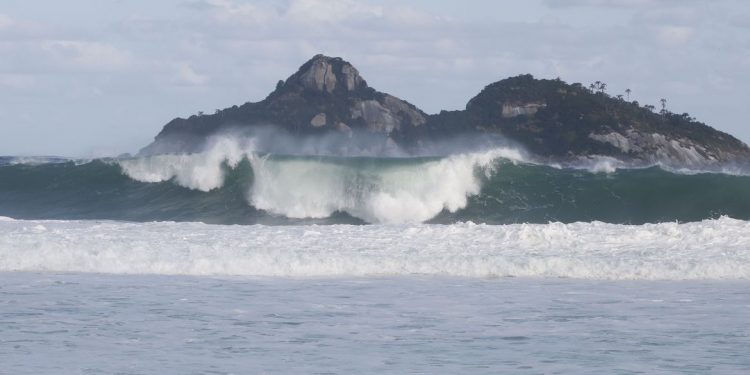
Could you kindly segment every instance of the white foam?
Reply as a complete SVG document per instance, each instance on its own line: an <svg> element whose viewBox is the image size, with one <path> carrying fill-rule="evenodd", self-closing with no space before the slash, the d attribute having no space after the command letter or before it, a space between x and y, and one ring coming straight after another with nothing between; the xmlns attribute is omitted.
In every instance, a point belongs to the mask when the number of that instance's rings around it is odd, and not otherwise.
<svg viewBox="0 0 750 375"><path fill-rule="evenodd" d="M605 173L609 174L621 170L643 169L648 168L657 167L669 173L691 175L709 173L714 173L738 176L750 176L750 169L748 165L735 163L716 163L712 164L708 163L701 164L697 163L688 163L682 164L660 160L661 161L624 161L614 157L603 155L589 155L587 156L582 156L567 162L559 162L535 163L549 166L557 169L568 168L586 170L592 173Z"/></svg>
<svg viewBox="0 0 750 375"><path fill-rule="evenodd" d="M231 168L235 167L252 149L252 140L236 140L223 138L213 138L206 152L191 154L170 154L130 159L124 159L118 161L123 170L129 177L139 181L152 183L170 180L174 178L176 183L182 186L203 191L208 191L221 187L224 182L224 171L222 167L225 162Z"/></svg>
<svg viewBox="0 0 750 375"><path fill-rule="evenodd" d="M219 136L212 139L204 152L192 154L160 155L118 161L124 173L134 179L145 182L159 182L171 180L182 186L203 191L207 191L221 187L225 180L225 164L232 169L243 159L249 160L253 170L254 180L246 196L250 205L274 214L294 218L325 218L337 212L344 212L372 223L402 224L423 222L434 217L444 210L454 212L466 207L468 198L479 193L482 187L481 171L488 175L494 172L495 160L500 159L529 163L520 150L509 148L498 148L480 152L456 154L437 159L418 159L400 163L387 163L383 160L370 164L357 164L355 159L310 157L269 157L256 155L256 138ZM563 167L586 169L593 173L612 173L621 168L634 168L613 157L594 155L576 161Z"/></svg>
<svg viewBox="0 0 750 375"><path fill-rule="evenodd" d="M584 169L592 173L606 173L608 174L616 172L617 169L629 168L633 168L633 166L628 166L627 164L616 158L602 155L591 155L586 157L582 157L567 166L567 167L577 169Z"/></svg>
<svg viewBox="0 0 750 375"><path fill-rule="evenodd" d="M53 164L70 162L74 162L76 165L85 164L91 161L91 159L80 159L64 157L52 156L13 156L11 157L3 158L8 165L29 165L33 166L45 164Z"/></svg>
<svg viewBox="0 0 750 375"><path fill-rule="evenodd" d="M193 223L134 223L79 221L0 221L0 271L60 271L140 274L239 275L297 277L322 276L327 277L424 274L472 277L560 277L589 279L750 279L750 222L722 218L687 224L666 223L631 226L600 223L492 225L458 224L451 225L285 226L216 226Z"/></svg>
<svg viewBox="0 0 750 375"><path fill-rule="evenodd" d="M343 211L372 223L389 223L393 224L422 222L435 216L445 209L453 213L467 205L467 197L479 193L481 186L480 178L475 174L478 168L489 174L493 167L493 161L499 158L521 160L521 155L517 151L509 149L498 149L482 153L452 155L439 160L408 164L365 166L335 163L313 159L279 160L264 158L251 158L255 180L250 192L250 201L256 207L273 213L295 218L316 218L327 217L337 211Z"/></svg>
<svg viewBox="0 0 750 375"><path fill-rule="evenodd" d="M173 179L181 186L206 191L221 187L225 179L223 163L233 168L244 158L248 159L253 167L254 181L248 193L248 201L257 208L292 218L325 218L340 210L371 223L416 223L430 219L445 209L454 212L466 206L468 197L480 193L481 179L476 174L478 169L490 174L495 159L501 158L517 161L523 161L522 153L517 149L500 148L482 152L452 155L438 160L421 159L413 163L391 163L387 165L359 165L314 157L280 158L261 157L253 153L254 139L230 138L214 138L205 152L184 155L161 155L119 161L124 173L134 179L145 182L159 182Z"/></svg>

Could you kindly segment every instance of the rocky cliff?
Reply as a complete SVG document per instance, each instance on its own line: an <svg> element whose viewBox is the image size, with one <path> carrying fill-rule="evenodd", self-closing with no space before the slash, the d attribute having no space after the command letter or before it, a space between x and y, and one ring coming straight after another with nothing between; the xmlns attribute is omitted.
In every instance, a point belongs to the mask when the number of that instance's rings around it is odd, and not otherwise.
<svg viewBox="0 0 750 375"><path fill-rule="evenodd" d="M468 103L465 110L458 113L443 113L430 117L429 127L501 134L522 144L535 154L564 160L597 155L613 157L621 160L638 162L642 164L661 163L677 166L694 167L731 162L747 162L750 158L750 149L742 142L728 134L716 130L690 117L687 113L677 114L664 110L656 112L651 108L608 95L604 91L587 88L580 84L568 84L558 79L552 80L536 79L530 75L521 75L490 84ZM456 123L464 124L457 128Z"/></svg>
<svg viewBox="0 0 750 375"><path fill-rule="evenodd" d="M186 119L178 118L166 124L153 143L142 150L141 154L190 151L200 145L207 136L231 127L246 127L272 125L286 130L293 134L308 135L335 132L351 137L357 131L375 134L379 134L392 139L402 139L414 129L425 125L428 116L413 105L396 97L377 91L370 87L351 64L339 58L317 55L301 66L299 70L284 81L279 81L275 90L262 101L224 109L210 115L192 116Z"/></svg>
<svg viewBox="0 0 750 375"><path fill-rule="evenodd" d="M558 160L573 160L597 155L642 163L662 163L679 166L695 167L735 162L747 163L750 158L750 150L745 144L728 134L716 130L684 114L675 114L668 111L654 112L653 107L646 107L578 84L569 84L559 80L540 80L528 75L513 77L488 85L460 111L444 111L430 116L406 101L371 88L354 67L343 59L317 55L301 66L299 70L284 81L279 81L275 90L260 102L230 107L212 114L175 119L166 124L153 143L141 150L141 154L188 152L198 150L207 137L230 127L249 128L264 125L273 125L295 135L336 134L353 139L358 134L377 135L391 143L407 148L418 148L424 141L450 139L459 135L501 136L519 143L540 157Z"/></svg>

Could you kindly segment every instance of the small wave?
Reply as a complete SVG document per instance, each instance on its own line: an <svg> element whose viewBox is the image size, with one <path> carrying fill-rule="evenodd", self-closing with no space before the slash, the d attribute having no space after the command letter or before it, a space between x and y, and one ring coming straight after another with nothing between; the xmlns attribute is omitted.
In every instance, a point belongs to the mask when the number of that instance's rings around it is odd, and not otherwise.
<svg viewBox="0 0 750 375"><path fill-rule="evenodd" d="M90 161L90 159L79 159L62 157L52 156L0 156L0 166L7 165L36 165L60 163L74 162L76 164Z"/></svg>
<svg viewBox="0 0 750 375"><path fill-rule="evenodd" d="M750 222L724 218L687 224L667 223L639 225L620 225L597 222L581 223L520 224L497 226L462 223L450 225L296 226L223 226L192 223L139 223L72 221L24 221L0 222L0 271L52 271L138 274L235 275L289 277L321 277L399 275L442 275L466 277L522 277L600 279L750 279Z"/></svg>
<svg viewBox="0 0 750 375"><path fill-rule="evenodd" d="M528 162L532 164L541 165L546 165L558 169L565 169L584 170L593 173L600 173L611 174L621 170L640 170L652 168L658 168L668 173L683 175L710 174L719 174L735 176L750 176L750 166L736 163L694 164L690 167L682 165L657 161L648 162L638 161L625 161L614 157L601 155L591 155L584 157L580 157L573 160L564 162L550 161L546 162L531 158Z"/></svg>

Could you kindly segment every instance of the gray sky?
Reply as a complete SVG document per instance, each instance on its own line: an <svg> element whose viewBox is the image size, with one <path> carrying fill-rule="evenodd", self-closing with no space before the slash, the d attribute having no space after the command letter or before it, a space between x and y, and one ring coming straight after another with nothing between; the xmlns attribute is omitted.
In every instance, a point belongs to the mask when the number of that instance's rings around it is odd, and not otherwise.
<svg viewBox="0 0 750 375"><path fill-rule="evenodd" d="M487 84L520 73L587 84L597 80L605 81L612 95L632 89L631 99L658 106L659 97L667 98L670 111L689 114L746 142L750 141L750 127L746 126L750 83L750 2L742 0L544 0L508 1L285 0L275 1L211 0L74 0L58 1L0 0L0 155L102 156L135 151L147 144L169 119L263 99L280 79L284 79L316 53L342 57L353 63L372 87L407 100L431 114L442 109L460 109Z"/></svg>

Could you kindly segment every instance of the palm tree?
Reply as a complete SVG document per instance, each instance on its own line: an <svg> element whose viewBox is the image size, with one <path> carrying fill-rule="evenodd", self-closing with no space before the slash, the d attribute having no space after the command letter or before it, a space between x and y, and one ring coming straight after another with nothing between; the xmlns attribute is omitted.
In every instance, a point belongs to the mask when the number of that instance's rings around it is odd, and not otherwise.
<svg viewBox="0 0 750 375"><path fill-rule="evenodd" d="M631 89L627 88L625 91L625 92L627 96L627 100L629 101L631 92Z"/></svg>
<svg viewBox="0 0 750 375"><path fill-rule="evenodd" d="M665 98L661 98L660 100L661 106L662 108L661 113L666 113L666 106L667 100Z"/></svg>

